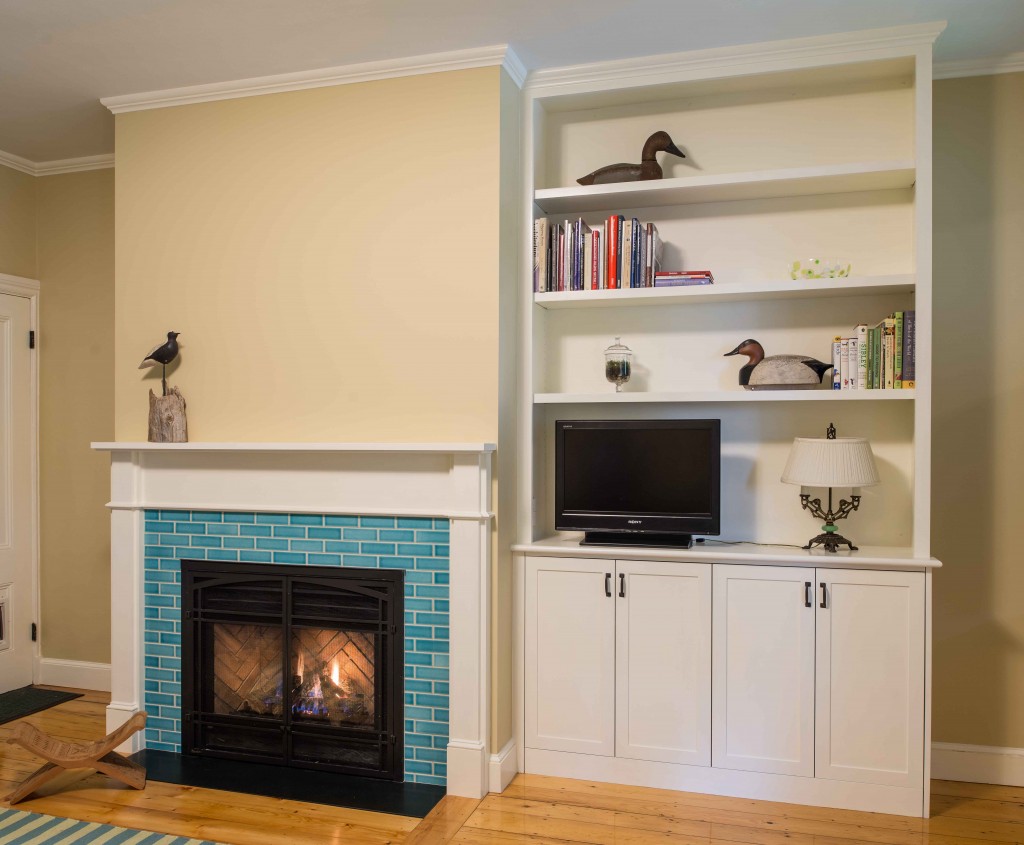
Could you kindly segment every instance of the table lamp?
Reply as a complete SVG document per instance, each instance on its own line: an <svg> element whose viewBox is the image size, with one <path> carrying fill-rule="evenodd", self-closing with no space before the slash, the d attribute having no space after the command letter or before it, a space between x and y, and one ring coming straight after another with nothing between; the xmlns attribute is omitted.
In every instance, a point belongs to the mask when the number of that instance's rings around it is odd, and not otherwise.
<svg viewBox="0 0 1024 845"><path fill-rule="evenodd" d="M851 541L837 533L836 521L859 509L860 497L859 487L878 485L880 479L870 445L865 438L837 438L835 426L830 423L825 438L795 438L781 481L785 483L801 485L800 499L803 509L809 510L814 517L825 520L822 533L814 537L802 548L807 549L820 545L828 552L835 553L841 545L847 545L852 552L858 549ZM837 511L833 509L833 491L835 487L852 487L850 500L840 499ZM828 509L824 511L820 498L812 499L808 488L828 487Z"/></svg>

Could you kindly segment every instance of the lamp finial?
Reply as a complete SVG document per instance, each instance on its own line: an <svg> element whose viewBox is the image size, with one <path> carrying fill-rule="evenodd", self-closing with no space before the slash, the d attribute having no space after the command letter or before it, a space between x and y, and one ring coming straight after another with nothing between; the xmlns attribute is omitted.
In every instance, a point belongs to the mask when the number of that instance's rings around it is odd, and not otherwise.
<svg viewBox="0 0 1024 845"><path fill-rule="evenodd" d="M831 440L836 440L836 429L833 423L830 422L827 428L826 435L826 439Z"/></svg>

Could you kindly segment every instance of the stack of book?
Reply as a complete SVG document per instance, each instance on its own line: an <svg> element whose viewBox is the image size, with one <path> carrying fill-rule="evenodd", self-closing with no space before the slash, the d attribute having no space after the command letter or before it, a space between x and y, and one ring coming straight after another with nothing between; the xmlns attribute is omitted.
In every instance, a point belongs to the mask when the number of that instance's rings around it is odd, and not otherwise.
<svg viewBox="0 0 1024 845"><path fill-rule="evenodd" d="M660 287L707 285L714 284L713 276L710 270L694 270L692 271L664 271L655 273L654 287Z"/></svg>
<svg viewBox="0 0 1024 845"><path fill-rule="evenodd" d="M833 390L893 389L913 389L916 384L915 326L915 311L896 311L871 328L866 324L856 325L853 336L846 338L836 336L833 341Z"/></svg>
<svg viewBox="0 0 1024 845"><path fill-rule="evenodd" d="M582 218L558 222L539 217L534 223L533 258L533 283L535 292L550 292L653 287L661 266L662 244L657 228L653 223L642 223L636 218L626 218L621 215L613 215L596 227L589 226Z"/></svg>

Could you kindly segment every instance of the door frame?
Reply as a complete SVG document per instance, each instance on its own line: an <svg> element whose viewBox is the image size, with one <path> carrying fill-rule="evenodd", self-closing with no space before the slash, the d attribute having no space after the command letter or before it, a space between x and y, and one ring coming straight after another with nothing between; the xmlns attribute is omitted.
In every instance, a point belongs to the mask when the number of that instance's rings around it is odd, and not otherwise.
<svg viewBox="0 0 1024 845"><path fill-rule="evenodd" d="M31 582L30 586L33 618L38 626L41 617L40 594L40 491L39 484L40 470L39 447L39 355L35 354L30 356L29 388L30 392L30 458L31 462L30 483L30 509L32 525L30 531L30 556ZM30 313L29 319L30 331L36 332L37 341L36 348L38 353L38 334L40 282L34 279L0 273L0 293L29 299ZM41 637L32 644L32 682L38 684L40 675Z"/></svg>

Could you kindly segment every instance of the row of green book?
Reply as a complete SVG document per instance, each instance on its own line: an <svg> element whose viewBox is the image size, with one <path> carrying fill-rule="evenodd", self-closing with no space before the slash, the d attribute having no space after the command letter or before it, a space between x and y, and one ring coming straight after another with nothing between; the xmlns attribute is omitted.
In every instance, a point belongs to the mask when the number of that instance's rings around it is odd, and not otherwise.
<svg viewBox="0 0 1024 845"><path fill-rule="evenodd" d="M857 324L851 337L836 336L833 341L833 390L878 389L913 389L916 384L916 356L915 352L916 320L914 311L897 311L883 319L877 325Z"/></svg>

